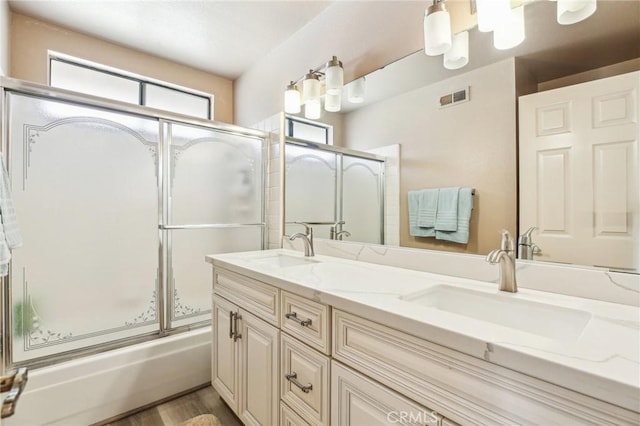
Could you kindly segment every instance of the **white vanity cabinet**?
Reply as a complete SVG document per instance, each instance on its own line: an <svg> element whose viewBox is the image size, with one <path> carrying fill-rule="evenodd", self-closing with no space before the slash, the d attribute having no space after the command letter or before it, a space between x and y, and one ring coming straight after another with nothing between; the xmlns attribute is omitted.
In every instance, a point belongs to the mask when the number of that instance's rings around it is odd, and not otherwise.
<svg viewBox="0 0 640 426"><path fill-rule="evenodd" d="M481 343L485 349L484 359L435 343L414 327L424 325L391 315L384 309L345 300L353 294L348 292L338 298L317 289L314 275L307 285L286 275L272 277L270 270L258 274L248 267L231 265L228 271L223 262L214 269L212 384L221 396L246 425L315 426L431 425L443 426L476 425L640 425L640 413L549 382L497 364L494 343Z"/></svg>
<svg viewBox="0 0 640 426"><path fill-rule="evenodd" d="M246 425L274 425L278 423L279 349L280 330L266 320L250 313L244 303L235 304L214 292L213 300L213 336L212 385ZM257 297L256 288L260 288L262 283L255 282L256 286L242 287L248 282L245 278L217 271L214 282L214 291L218 289L217 284L223 281L224 291L232 291L237 286L235 294L250 293ZM252 301L258 300L262 306L268 306L270 296L274 295L277 304L278 289L269 289L277 292L267 291Z"/></svg>

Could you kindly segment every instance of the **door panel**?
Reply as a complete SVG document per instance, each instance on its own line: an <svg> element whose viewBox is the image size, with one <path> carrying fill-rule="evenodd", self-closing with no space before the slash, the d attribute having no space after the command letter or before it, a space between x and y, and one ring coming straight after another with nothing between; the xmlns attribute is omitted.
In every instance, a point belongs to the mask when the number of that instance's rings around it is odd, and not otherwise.
<svg viewBox="0 0 640 426"><path fill-rule="evenodd" d="M640 158L638 143L639 136L638 97L640 73L636 72L520 97L520 226L522 231L534 226L539 227L533 241L542 249L538 259L542 260L599 266L623 270L638 271L640 264L640 179L638 173Z"/></svg>

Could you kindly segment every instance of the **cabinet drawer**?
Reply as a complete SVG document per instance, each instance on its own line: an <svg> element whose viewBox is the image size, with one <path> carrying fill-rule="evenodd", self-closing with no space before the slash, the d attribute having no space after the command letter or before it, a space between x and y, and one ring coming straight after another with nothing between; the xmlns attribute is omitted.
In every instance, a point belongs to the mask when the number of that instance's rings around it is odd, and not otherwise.
<svg viewBox="0 0 640 426"><path fill-rule="evenodd" d="M332 361L331 372L331 410L332 416L331 425L336 426L370 426L396 424L421 426L426 425L441 426L441 416L387 388L361 374L342 365L336 361Z"/></svg>
<svg viewBox="0 0 640 426"><path fill-rule="evenodd" d="M279 328L279 289L272 286L236 273L222 269L214 268L214 292L237 304L255 315Z"/></svg>
<svg viewBox="0 0 640 426"><path fill-rule="evenodd" d="M310 300L306 298L282 291L282 306L281 322L283 330L316 349L328 355L330 354L330 307L326 305Z"/></svg>
<svg viewBox="0 0 640 426"><path fill-rule="evenodd" d="M307 422L284 403L280 401L280 419L279 426L311 426Z"/></svg>
<svg viewBox="0 0 640 426"><path fill-rule="evenodd" d="M329 376L330 362L329 358L303 344L289 336L281 333L281 390L280 395L282 400L309 423L317 425L328 425L329 419Z"/></svg>

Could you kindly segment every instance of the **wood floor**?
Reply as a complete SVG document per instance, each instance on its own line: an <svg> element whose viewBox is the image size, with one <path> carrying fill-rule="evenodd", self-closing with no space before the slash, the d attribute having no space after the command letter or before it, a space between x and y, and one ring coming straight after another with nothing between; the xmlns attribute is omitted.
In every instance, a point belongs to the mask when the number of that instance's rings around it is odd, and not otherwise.
<svg viewBox="0 0 640 426"><path fill-rule="evenodd" d="M217 393L210 385L206 387L185 395L124 418L120 420L103 424L106 426L175 426L186 420L201 414L213 414L220 420L223 426L242 426L242 424L226 404L222 401Z"/></svg>

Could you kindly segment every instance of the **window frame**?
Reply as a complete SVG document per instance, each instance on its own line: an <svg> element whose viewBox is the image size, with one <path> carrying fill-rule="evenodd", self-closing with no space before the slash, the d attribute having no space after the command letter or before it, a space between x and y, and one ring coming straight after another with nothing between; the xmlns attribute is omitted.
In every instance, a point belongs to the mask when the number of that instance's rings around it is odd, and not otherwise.
<svg viewBox="0 0 640 426"><path fill-rule="evenodd" d="M328 145L333 145L333 126L320 122L305 119L288 115L285 115L285 136L303 140L309 140L307 139L298 137L293 133L294 123L298 123L309 126L324 129L325 135L325 142L310 141L317 143L322 143Z"/></svg>
<svg viewBox="0 0 640 426"><path fill-rule="evenodd" d="M214 95L204 92L144 76L116 68L53 51L49 50L47 60L47 84L51 87L51 80L52 62L55 61L101 73L128 80L138 83L138 106L146 106L146 89L147 85L151 85L193 96L204 99L207 103L207 117L204 119L214 120L214 103L215 99Z"/></svg>

